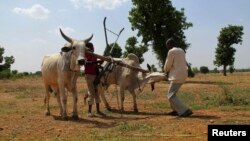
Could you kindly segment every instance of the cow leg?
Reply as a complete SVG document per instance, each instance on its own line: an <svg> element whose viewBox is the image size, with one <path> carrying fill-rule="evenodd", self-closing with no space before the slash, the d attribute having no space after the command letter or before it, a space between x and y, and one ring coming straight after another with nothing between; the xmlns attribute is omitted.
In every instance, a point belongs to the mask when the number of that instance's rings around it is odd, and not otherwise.
<svg viewBox="0 0 250 141"><path fill-rule="evenodd" d="M124 92L125 94L124 89L120 89L120 109L123 113L124 109L124 108L123 104L125 99L124 94Z"/></svg>
<svg viewBox="0 0 250 141"><path fill-rule="evenodd" d="M131 90L130 92L132 96L133 100L133 106L134 112L138 113L137 103L136 99L136 95L134 90Z"/></svg>
<svg viewBox="0 0 250 141"><path fill-rule="evenodd" d="M111 108L107 101L105 96L104 93L104 89L101 85L100 83L98 86L98 93L99 93L104 104L107 110L111 111Z"/></svg>
<svg viewBox="0 0 250 141"><path fill-rule="evenodd" d="M61 93L60 95L59 90L57 90L57 96L56 94L58 104L60 111L60 116L63 116L63 109L61 101L61 95L60 97Z"/></svg>
<svg viewBox="0 0 250 141"><path fill-rule="evenodd" d="M77 105L78 97L76 88L73 88L72 92L73 98L73 113L72 118L75 120L80 119L78 118Z"/></svg>
<svg viewBox="0 0 250 141"><path fill-rule="evenodd" d="M59 88L60 86L59 90L60 88L61 99L63 111L62 114L63 119L67 120L68 116L67 118L67 97L65 91L64 85L60 85Z"/></svg>
<svg viewBox="0 0 250 141"><path fill-rule="evenodd" d="M46 93L44 97L44 103L46 107L46 110L45 115L48 115L46 116L50 115L50 109L49 105L50 95L49 90L50 92L50 87L48 84L46 87Z"/></svg>

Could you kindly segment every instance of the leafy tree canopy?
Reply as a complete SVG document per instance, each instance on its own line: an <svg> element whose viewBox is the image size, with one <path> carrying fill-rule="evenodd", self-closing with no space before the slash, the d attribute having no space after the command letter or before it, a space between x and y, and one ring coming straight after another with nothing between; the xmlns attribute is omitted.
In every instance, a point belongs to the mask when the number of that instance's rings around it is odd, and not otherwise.
<svg viewBox="0 0 250 141"><path fill-rule="evenodd" d="M165 47L165 43L168 38L172 37L176 41L176 45L186 50L190 46L186 41L186 37L184 34L184 30L185 30L192 26L192 23L186 22L186 18L183 7L181 10L177 10L172 4L170 0L132 0L133 6L129 13L129 20L132 26L132 30L138 31L137 36L142 37L142 42L146 45L150 43L152 44L153 50L156 56L159 61L160 66L162 67L165 61L168 51Z"/></svg>

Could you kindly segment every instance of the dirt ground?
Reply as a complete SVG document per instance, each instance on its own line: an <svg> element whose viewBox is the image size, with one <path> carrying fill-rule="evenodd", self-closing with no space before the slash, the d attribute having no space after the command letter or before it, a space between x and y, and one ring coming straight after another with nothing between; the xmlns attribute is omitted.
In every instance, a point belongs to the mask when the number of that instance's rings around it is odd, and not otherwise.
<svg viewBox="0 0 250 141"><path fill-rule="evenodd" d="M186 118L182 118L166 115L166 113L171 111L166 95L169 83L163 82L157 84L154 92L150 92L150 86L145 87L143 92L137 95L138 99L139 114L132 111L132 102L131 95L126 94L125 103L125 112L122 114L117 111L116 91L114 87L111 88L106 96L112 107L112 112L108 111L102 106L101 110L108 116L104 117L99 116L92 118L87 118L87 106L84 106L83 99L83 94L86 93L86 87L83 76L78 79L79 100L78 105L78 110L80 119L75 121L71 119L64 121L58 116L59 110L57 105L56 98L52 95L50 100L51 104L51 116L45 116L45 107L43 104L43 96L45 91L41 77L30 77L14 80L0 80L0 140L49 140L73 140L79 141L104 140L113 141L119 140L123 141L140 140L152 141L150 140L187 141L200 141L207 140L207 126L210 124L250 124L250 73L236 73L225 77L220 74L198 75L194 78L188 79L187 83L183 85L178 95L194 112L193 116ZM72 98L69 93L68 100L68 113L72 113Z"/></svg>

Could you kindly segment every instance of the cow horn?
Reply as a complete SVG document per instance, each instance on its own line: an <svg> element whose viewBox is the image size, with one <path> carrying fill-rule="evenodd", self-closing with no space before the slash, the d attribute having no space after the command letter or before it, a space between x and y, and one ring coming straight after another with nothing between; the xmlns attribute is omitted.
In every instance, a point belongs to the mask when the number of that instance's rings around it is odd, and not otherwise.
<svg viewBox="0 0 250 141"><path fill-rule="evenodd" d="M60 27L59 30L60 28L60 32L63 38L67 41L71 43L73 42L72 38L71 38L64 34L62 30L61 29Z"/></svg>
<svg viewBox="0 0 250 141"><path fill-rule="evenodd" d="M93 33L90 37L84 40L85 43L89 43L93 37Z"/></svg>

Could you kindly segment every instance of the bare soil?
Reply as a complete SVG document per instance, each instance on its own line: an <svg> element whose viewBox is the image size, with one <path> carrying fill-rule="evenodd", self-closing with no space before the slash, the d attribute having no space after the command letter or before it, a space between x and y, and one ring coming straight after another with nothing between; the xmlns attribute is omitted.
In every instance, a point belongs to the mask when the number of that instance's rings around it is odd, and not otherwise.
<svg viewBox="0 0 250 141"><path fill-rule="evenodd" d="M199 75L194 78L188 80L186 84L182 86L178 96L190 106L194 113L191 117L182 118L165 114L171 111L168 101L165 95L168 89L168 82L162 82L157 84L154 92L150 92L150 86L147 86L142 93L138 94L138 103L139 113L132 112L132 102L131 95L126 94L125 105L125 113L120 113L117 109L117 95L114 86L109 90L109 94L105 94L113 109L111 112L106 110L102 104L102 111L108 116L104 117L99 116L92 118L87 118L87 106L84 106L83 100L83 96L86 92L86 87L84 78L80 77L78 81L79 98L78 107L80 120L74 120L70 118L67 122L63 120L58 116L59 111L55 97L52 95L50 100L51 104L51 116L45 116L45 107L43 103L44 89L41 77L30 77L14 80L0 80L0 140L66 140L77 140L82 141L95 140L149 140L162 140L175 141L180 140L184 141L207 140L207 128L209 124L250 124L250 108L249 103L250 95L250 73L238 73L225 77L221 74ZM68 96L68 110L69 116L72 111L72 98L70 94Z"/></svg>

